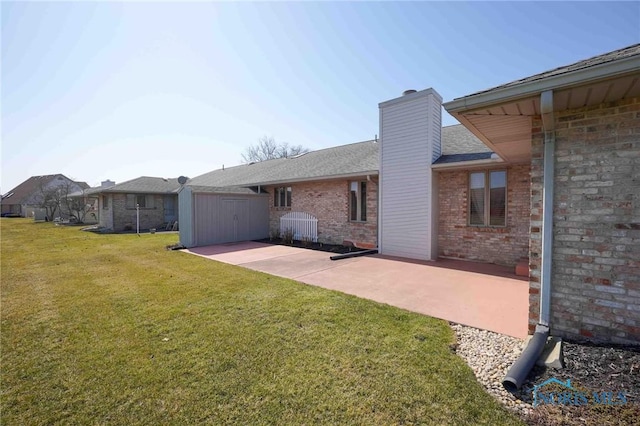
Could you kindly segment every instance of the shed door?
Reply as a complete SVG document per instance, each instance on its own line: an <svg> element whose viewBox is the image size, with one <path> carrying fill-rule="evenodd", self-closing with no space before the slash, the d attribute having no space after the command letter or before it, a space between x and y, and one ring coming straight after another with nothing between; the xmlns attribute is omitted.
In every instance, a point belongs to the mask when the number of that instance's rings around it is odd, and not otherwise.
<svg viewBox="0 0 640 426"><path fill-rule="evenodd" d="M230 242L243 241L247 239L247 206L246 208L247 200L241 199L223 199L220 217L222 242Z"/></svg>

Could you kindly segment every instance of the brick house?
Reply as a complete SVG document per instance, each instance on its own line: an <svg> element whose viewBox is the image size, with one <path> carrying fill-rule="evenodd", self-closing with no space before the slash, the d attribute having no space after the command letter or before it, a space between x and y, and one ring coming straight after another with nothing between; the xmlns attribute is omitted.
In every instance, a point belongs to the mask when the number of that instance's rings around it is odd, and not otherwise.
<svg viewBox="0 0 640 426"><path fill-rule="evenodd" d="M216 170L189 180L180 195L181 243L187 247L236 241L243 238L256 239L282 234L281 218L292 212L306 213L317 220L317 241L329 244L352 244L364 248L378 247L378 231L380 142L373 140L310 152L296 157L270 160ZM477 138L461 125L443 127L440 132L444 153L464 153L464 157L448 165L459 167L478 156L491 156L492 152ZM239 211L214 212L223 204L217 201L245 199L247 205L255 203L251 195L262 198L262 203L267 205L263 220L256 219L256 213L245 215L240 211L246 207L235 206ZM526 251L518 255L515 260L493 256L473 255L457 247L448 248L444 239L441 251L445 256L484 261L491 261L514 266L517 260L526 255ZM221 237L222 231L212 232L212 228L225 228L219 223L229 217L227 227L238 227L252 230L240 238L230 232ZM458 191L457 187L443 185L443 198ZM514 186L511 191L522 191L521 198L528 196L528 187ZM519 244L526 246L528 240L526 235L522 235ZM528 215L525 223L518 226L528 229ZM511 234L500 234L504 240ZM510 218L510 223L521 218ZM237 220L246 222L238 226Z"/></svg>
<svg viewBox="0 0 640 426"><path fill-rule="evenodd" d="M442 97L433 89L405 91L400 97L380 103L379 139L312 152L300 156L217 170L190 180L179 192L181 243L188 247L266 237L281 231L280 218L291 212L305 212L317 220L317 237L320 242L341 243L348 241L364 247L376 246L381 254L424 260L446 257L516 266L530 277L530 331L540 324L556 335L627 343L640 341L640 65L640 44L444 103L444 108L460 121L463 125L441 127Z"/></svg>
<svg viewBox="0 0 640 426"><path fill-rule="evenodd" d="M98 197L99 225L103 228L118 232L136 230L138 217L137 205L139 208L139 226L141 230L147 230L153 228L164 229L178 220L177 195L180 185L176 178L169 179L156 177L141 177L115 185L108 184L91 190L91 196Z"/></svg>
<svg viewBox="0 0 640 426"><path fill-rule="evenodd" d="M539 324L550 329L553 335L622 343L640 343L640 45L635 45L445 103L444 107L490 148L508 163L521 163L532 171L529 195L530 219L528 234L528 254L530 265L530 332Z"/></svg>

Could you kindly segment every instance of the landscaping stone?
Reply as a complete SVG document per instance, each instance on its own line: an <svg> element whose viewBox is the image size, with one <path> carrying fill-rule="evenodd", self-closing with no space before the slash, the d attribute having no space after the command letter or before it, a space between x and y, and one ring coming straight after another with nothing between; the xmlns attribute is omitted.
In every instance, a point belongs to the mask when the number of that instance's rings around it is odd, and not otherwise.
<svg viewBox="0 0 640 426"><path fill-rule="evenodd" d="M456 333L458 344L456 353L464 359L474 372L481 385L509 409L526 415L532 409L531 405L523 401L517 396L504 389L502 381L511 365L515 362L524 348L525 342L524 340L484 330L457 324L451 325Z"/></svg>
<svg viewBox="0 0 640 426"><path fill-rule="evenodd" d="M617 424L633 424L640 412L640 347L627 345L598 345L564 341L564 356L565 366L561 369L534 366L522 388L513 394L504 389L501 382L508 370L519 356L526 345L525 340L457 324L451 324L457 336L457 343L451 346L454 351L465 360L482 386L508 409L517 413L529 424L544 425L557 423L556 416L562 416L564 425L603 424L609 423L614 417L600 417L598 409L588 410L589 407L555 406L533 407L533 386L553 377L563 381L568 380L591 391L625 392L628 403L625 407L625 416L616 419Z"/></svg>

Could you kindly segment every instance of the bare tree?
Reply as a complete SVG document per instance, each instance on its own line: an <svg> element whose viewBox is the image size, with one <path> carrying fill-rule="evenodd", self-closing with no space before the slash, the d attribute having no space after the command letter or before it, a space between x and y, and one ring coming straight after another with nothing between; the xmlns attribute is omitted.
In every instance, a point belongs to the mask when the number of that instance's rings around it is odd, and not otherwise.
<svg viewBox="0 0 640 426"><path fill-rule="evenodd" d="M271 159L291 157L309 152L309 149L302 147L302 145L290 145L286 142L278 143L271 137L263 136L258 140L257 144L247 147L245 151L242 155L242 161L245 163L258 162Z"/></svg>
<svg viewBox="0 0 640 426"><path fill-rule="evenodd" d="M45 209L46 216L45 220L53 220L57 211L58 213L61 209L63 198L63 192L60 187L47 187L41 184L39 190L35 197L35 202L38 207Z"/></svg>
<svg viewBox="0 0 640 426"><path fill-rule="evenodd" d="M82 189L81 194L71 197L68 195L78 191L73 191L72 183L66 181L66 184L60 187L65 206L70 216L75 216L78 223L83 223L87 213L91 209L91 204L87 202L87 198L84 189Z"/></svg>
<svg viewBox="0 0 640 426"><path fill-rule="evenodd" d="M73 198L68 196L77 191L79 187L75 182L69 181L52 186L41 184L37 193L35 196L34 201L37 206L44 209L46 215L45 220L54 220L57 215L64 219L70 216L74 216L79 222L83 222L87 212L91 207L87 202L84 188L81 195L79 194Z"/></svg>

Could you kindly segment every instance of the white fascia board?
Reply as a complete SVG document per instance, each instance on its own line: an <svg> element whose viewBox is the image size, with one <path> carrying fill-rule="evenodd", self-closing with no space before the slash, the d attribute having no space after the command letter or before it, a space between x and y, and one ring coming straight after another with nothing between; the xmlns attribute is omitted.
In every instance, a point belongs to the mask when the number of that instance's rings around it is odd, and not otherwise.
<svg viewBox="0 0 640 426"><path fill-rule="evenodd" d="M475 167L492 165L501 164L505 164L505 161L500 158L494 159L488 159L465 161L448 163L436 164L432 164L431 168L435 170L458 169Z"/></svg>
<svg viewBox="0 0 640 426"><path fill-rule="evenodd" d="M352 173L326 176L303 178L298 179L261 182L246 184L238 185L243 187L260 185L263 186L269 185L290 184L301 182L305 182L322 181L330 180L345 179L357 177L370 176L378 176L379 172L378 170L373 170L369 171L357 172Z"/></svg>
<svg viewBox="0 0 640 426"><path fill-rule="evenodd" d="M463 111L474 109L538 95L542 92L548 90L556 90L580 85L591 82L636 72L640 69L640 55L618 60L573 71L547 77L507 87L495 89L447 102L442 105L449 113L457 115Z"/></svg>

